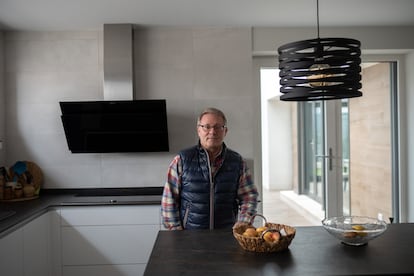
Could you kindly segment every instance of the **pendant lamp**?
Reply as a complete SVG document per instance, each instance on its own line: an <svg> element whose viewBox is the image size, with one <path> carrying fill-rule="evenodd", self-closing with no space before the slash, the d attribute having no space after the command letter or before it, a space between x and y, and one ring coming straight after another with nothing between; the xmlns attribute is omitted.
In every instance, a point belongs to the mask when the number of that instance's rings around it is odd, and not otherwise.
<svg viewBox="0 0 414 276"><path fill-rule="evenodd" d="M287 101L309 101L339 99L358 97L362 96L361 90L361 58L360 41L348 38L319 38L319 0L317 0L317 29L318 35L316 39L306 40L294 42L283 45L278 48L280 76L280 92L284 95L280 96L280 100Z"/></svg>

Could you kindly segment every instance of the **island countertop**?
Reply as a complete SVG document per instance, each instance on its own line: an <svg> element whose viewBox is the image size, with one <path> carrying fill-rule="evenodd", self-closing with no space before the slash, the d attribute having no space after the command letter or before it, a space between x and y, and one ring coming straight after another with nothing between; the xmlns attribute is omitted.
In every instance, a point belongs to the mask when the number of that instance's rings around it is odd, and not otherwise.
<svg viewBox="0 0 414 276"><path fill-rule="evenodd" d="M287 251L276 253L257 253L244 251L239 245L233 236L231 230L202 230L180 231L159 231L158 236L145 272L146 276L155 275L224 275L228 276L259 275L308 275L414 275L414 224L407 223L389 225L387 231L381 236L371 241L365 246L355 247L343 245L320 226L308 227L297 227L296 235Z"/></svg>

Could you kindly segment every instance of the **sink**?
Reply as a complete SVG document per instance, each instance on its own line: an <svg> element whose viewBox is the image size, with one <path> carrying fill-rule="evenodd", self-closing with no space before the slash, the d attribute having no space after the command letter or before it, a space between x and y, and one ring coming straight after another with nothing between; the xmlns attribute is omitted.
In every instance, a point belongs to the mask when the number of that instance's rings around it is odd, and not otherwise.
<svg viewBox="0 0 414 276"><path fill-rule="evenodd" d="M9 217L14 215L17 212L10 210L0 210L0 221L1 221Z"/></svg>

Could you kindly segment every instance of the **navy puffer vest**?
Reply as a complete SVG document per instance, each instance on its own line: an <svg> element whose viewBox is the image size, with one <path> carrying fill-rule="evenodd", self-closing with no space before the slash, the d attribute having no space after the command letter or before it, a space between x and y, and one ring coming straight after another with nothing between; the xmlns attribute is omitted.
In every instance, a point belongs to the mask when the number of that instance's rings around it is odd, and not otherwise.
<svg viewBox="0 0 414 276"><path fill-rule="evenodd" d="M210 219L213 223L212 228L231 228L237 220L239 205L237 194L239 179L242 173L242 157L237 153L229 149L223 144L223 148L222 155L224 159L222 165L217 171L213 179L210 179L210 168L207 153L201 146L195 146L180 152L183 168L182 177L181 200L181 219L185 229L210 229ZM210 206L212 210L213 217L210 216Z"/></svg>

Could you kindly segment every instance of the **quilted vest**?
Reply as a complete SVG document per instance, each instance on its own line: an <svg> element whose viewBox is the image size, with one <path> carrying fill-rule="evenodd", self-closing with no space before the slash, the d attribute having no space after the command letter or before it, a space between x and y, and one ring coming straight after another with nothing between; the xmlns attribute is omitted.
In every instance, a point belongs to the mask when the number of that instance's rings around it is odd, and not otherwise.
<svg viewBox="0 0 414 276"><path fill-rule="evenodd" d="M209 161L207 152L199 145L184 150L179 153L182 163L183 170L182 175L181 198L181 207L180 214L184 229L206 229L231 228L237 220L239 205L237 194L239 179L242 173L242 157L237 153L229 149L223 144L222 155L224 159L220 168L218 168L213 178L211 178Z"/></svg>

